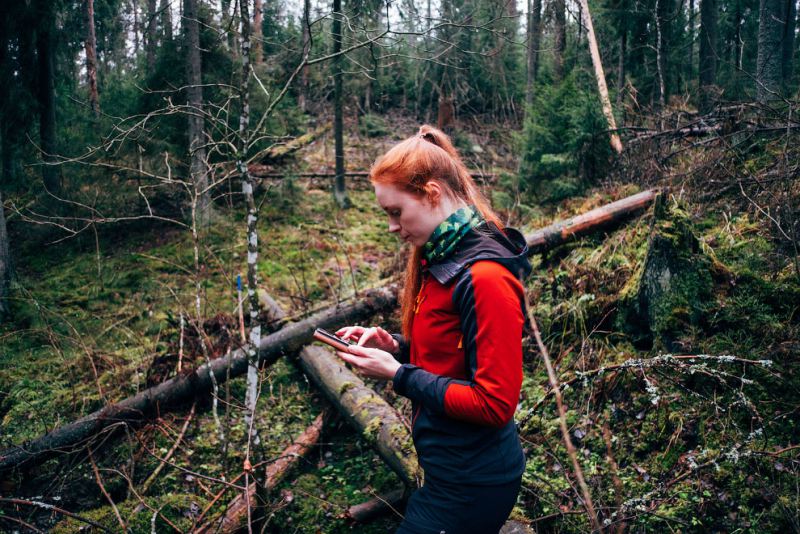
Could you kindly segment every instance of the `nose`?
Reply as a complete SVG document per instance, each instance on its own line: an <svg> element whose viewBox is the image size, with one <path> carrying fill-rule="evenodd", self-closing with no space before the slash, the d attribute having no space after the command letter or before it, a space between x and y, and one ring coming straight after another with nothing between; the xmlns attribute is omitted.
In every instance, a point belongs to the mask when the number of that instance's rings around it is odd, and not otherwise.
<svg viewBox="0 0 800 534"><path fill-rule="evenodd" d="M390 220L389 223L388 231L391 233L395 233L399 231L400 229L400 225L396 222L394 222Z"/></svg>

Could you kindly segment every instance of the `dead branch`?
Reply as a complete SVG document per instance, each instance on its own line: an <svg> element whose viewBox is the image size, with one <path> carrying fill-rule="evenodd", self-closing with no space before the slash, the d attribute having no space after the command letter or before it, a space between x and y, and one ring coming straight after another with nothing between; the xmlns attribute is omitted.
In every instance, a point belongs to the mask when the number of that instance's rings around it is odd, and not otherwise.
<svg viewBox="0 0 800 534"><path fill-rule="evenodd" d="M285 449L279 458L267 465L266 472L266 479L264 484L267 490L273 489L284 479L287 474L298 462L302 458L306 456L319 441L322 431L324 419L324 414L320 414L315 420L297 439L294 443ZM239 529L247 515L247 498L240 493L229 504L226 512L221 518L210 521L195 530L196 534L225 533L233 533ZM256 492L256 482L248 485L247 492L250 501L254 499Z"/></svg>
<svg viewBox="0 0 800 534"><path fill-rule="evenodd" d="M148 477L143 484L141 490L138 492L142 495L146 494L148 490L158 475L177 449L184 436L193 417L195 412L196 403L193 403L190 411L184 423L178 436L173 445L164 458L164 462L160 462L154 471Z"/></svg>

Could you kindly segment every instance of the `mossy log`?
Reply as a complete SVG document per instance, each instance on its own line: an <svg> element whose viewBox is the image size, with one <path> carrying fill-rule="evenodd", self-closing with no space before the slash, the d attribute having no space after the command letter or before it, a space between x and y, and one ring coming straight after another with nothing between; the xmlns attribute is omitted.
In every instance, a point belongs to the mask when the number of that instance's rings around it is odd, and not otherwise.
<svg viewBox="0 0 800 534"><path fill-rule="evenodd" d="M396 472L408 487L417 487L420 477L420 470L410 433L395 409L351 371L344 364L331 350L315 345L307 347L300 351L299 358L303 368L308 375L332 403L374 447L380 456L392 470Z"/></svg>
<svg viewBox="0 0 800 534"><path fill-rule="evenodd" d="M653 190L648 190L599 207L565 221L560 221L526 236L530 254L542 253L555 247L591 233L609 229L648 207L654 200L659 191Z"/></svg>
<svg viewBox="0 0 800 534"><path fill-rule="evenodd" d="M310 426L290 445L286 448L278 459L269 463L266 469L265 484L267 490L272 490L284 479L289 471L298 463L299 459L305 457L319 441L322 433L324 418L324 414L320 414ZM208 522L194 531L197 534L224 533L232 533L237 532L245 521L247 516L247 500L240 494L228 504L227 510L222 517ZM248 497L251 503L255 501L256 495L256 483L252 483L248 488Z"/></svg>
<svg viewBox="0 0 800 534"><path fill-rule="evenodd" d="M332 128L332 123L325 123L311 131L292 139L285 143L272 146L256 156L253 160L263 163L273 163L285 157L310 144L316 139ZM257 175L260 168L257 164L249 165L249 171Z"/></svg>
<svg viewBox="0 0 800 534"><path fill-rule="evenodd" d="M214 375L218 384L247 372L247 351L240 349L227 356L216 359L187 374L180 375L117 403L111 404L72 423L62 426L35 440L0 452L0 472L15 468L19 469L54 456L75 450L90 443L101 432L114 430L128 424L134 424L201 396L207 396L212 390L211 371ZM288 325L280 330L262 338L258 347L258 358L262 365L270 365L284 354L295 353L311 341L315 327L331 328L363 320L379 311L392 309L397 303L396 288L389 287L368 292L352 303L326 309L304 320Z"/></svg>

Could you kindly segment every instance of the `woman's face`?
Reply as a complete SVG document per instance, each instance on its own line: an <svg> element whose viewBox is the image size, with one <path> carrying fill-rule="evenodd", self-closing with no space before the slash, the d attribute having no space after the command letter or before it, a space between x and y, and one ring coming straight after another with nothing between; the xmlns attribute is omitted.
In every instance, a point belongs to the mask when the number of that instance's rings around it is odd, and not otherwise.
<svg viewBox="0 0 800 534"><path fill-rule="evenodd" d="M435 206L426 196L419 197L400 189L393 185L376 183L374 188L378 203L387 214L389 219L389 232L397 233L403 241L407 241L416 246L423 246L435 229L449 214L443 212L443 202L437 202Z"/></svg>

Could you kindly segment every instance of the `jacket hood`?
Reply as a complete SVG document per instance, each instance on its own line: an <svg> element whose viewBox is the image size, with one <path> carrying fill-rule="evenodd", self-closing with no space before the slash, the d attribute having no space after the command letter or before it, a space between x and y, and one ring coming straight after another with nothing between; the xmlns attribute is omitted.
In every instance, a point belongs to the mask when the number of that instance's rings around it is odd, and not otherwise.
<svg viewBox="0 0 800 534"><path fill-rule="evenodd" d="M525 238L518 230L511 228L499 229L493 222L485 222L468 231L459 242L453 254L438 262L428 265L427 270L439 283L444 285L448 283L470 265L481 260L490 260L499 263L505 267L521 281L530 274L532 268L527 258L528 248Z"/></svg>

